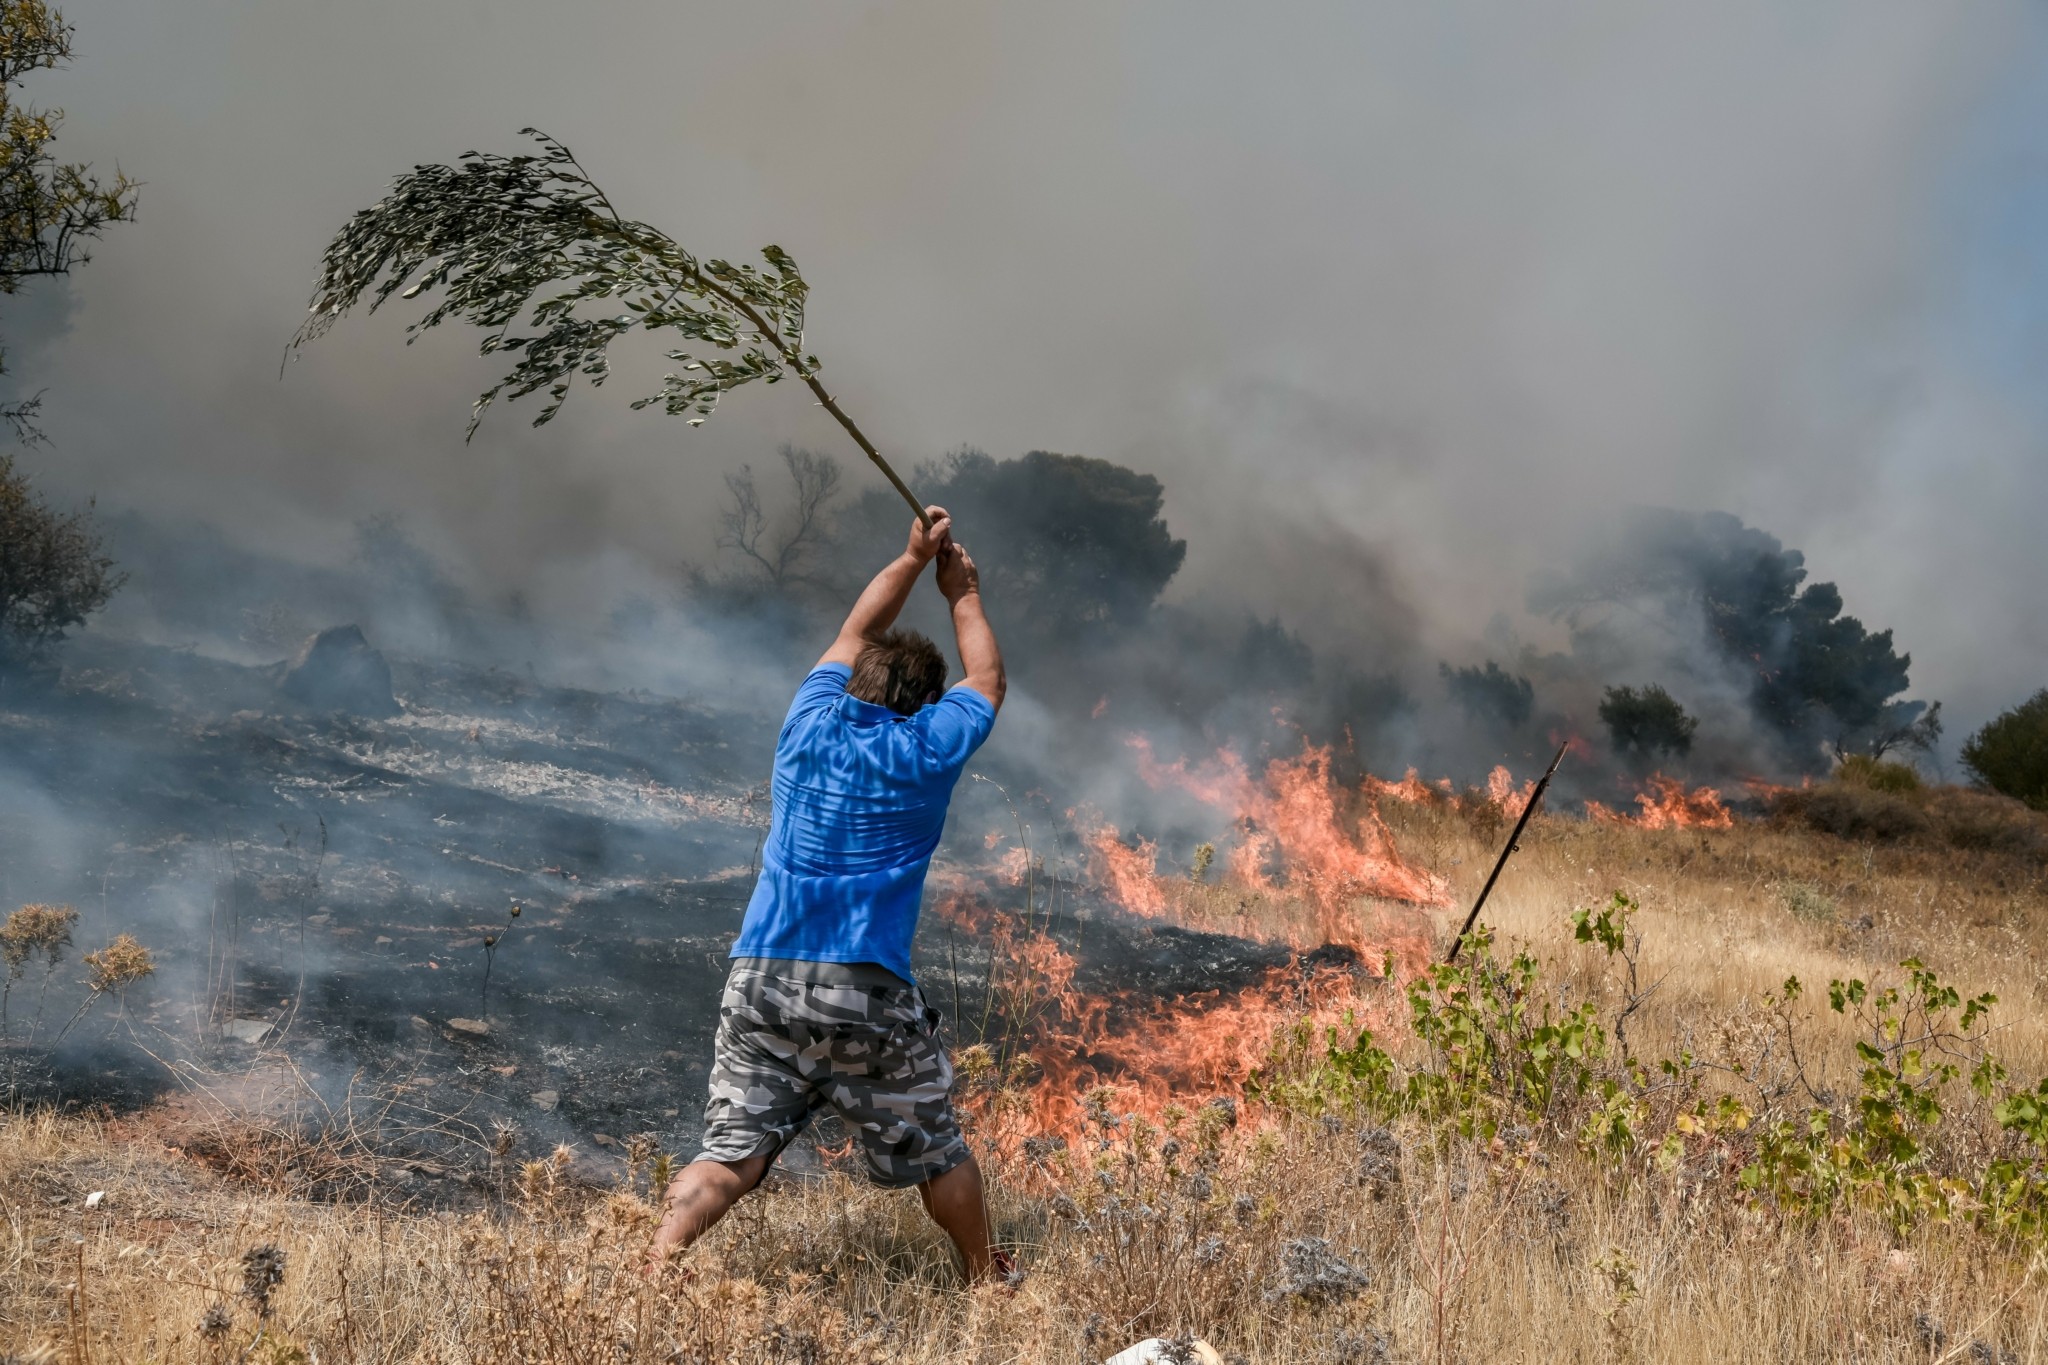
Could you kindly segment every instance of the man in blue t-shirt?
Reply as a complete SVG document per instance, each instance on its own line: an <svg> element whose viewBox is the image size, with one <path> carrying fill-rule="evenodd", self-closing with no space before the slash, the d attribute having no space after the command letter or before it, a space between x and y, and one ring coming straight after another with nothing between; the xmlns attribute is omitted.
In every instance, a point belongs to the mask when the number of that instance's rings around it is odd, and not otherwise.
<svg viewBox="0 0 2048 1365"><path fill-rule="evenodd" d="M952 1067L936 1036L939 1018L912 980L910 951L929 863L941 834L950 797L967 761L989 734L1006 689L1002 658L982 608L975 562L952 539L946 511L934 506L912 528L907 549L864 589L833 643L799 688L780 732L774 762L772 820L722 999L702 1151L670 1185L650 1265L691 1244L751 1188L821 1106L838 1114L856 1134L871 1180L888 1187L914 1187L961 1254L971 1279L1012 1267L992 1246L981 1178L951 1109ZM946 691L947 661L924 635L891 628L925 566L935 560L937 586L949 606L966 679Z"/></svg>

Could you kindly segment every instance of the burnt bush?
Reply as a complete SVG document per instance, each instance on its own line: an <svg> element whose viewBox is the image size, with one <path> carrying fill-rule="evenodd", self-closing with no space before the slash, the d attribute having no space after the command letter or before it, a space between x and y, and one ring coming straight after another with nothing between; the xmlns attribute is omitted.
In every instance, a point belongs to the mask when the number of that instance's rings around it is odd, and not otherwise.
<svg viewBox="0 0 2048 1365"><path fill-rule="evenodd" d="M1845 839L1883 843L1914 842L1946 846L1969 853L2034 858L2048 856L2048 820L2016 801L1998 795L1951 786L1925 787L1916 778L1911 789L1890 789L1858 779L1869 775L1849 767L1845 776L1822 786L1782 792L1771 805L1775 817ZM1903 765L1879 764L1878 768L1895 768Z"/></svg>
<svg viewBox="0 0 2048 1365"><path fill-rule="evenodd" d="M1971 774L1990 789L2023 802L2037 810L2048 811L2048 687L2025 702L2001 714L1974 734L1962 749L1961 758Z"/></svg>
<svg viewBox="0 0 2048 1365"><path fill-rule="evenodd" d="M2010 799L1980 792L1949 788L1936 793L1927 810L1944 841L1958 849L1974 852L2026 855L2048 854L2048 821Z"/></svg>
<svg viewBox="0 0 2048 1365"><path fill-rule="evenodd" d="M1529 679L1503 670L1496 661L1488 660L1483 667L1453 667L1447 663L1440 663L1439 671L1449 697L1475 722L1517 729L1528 722L1533 710L1535 688Z"/></svg>
<svg viewBox="0 0 2048 1365"><path fill-rule="evenodd" d="M1864 842L1893 842L1926 837L1934 833L1934 825L1916 803L1902 795L1848 783L1835 782L1810 789L1787 792L1776 802L1776 811L1821 832Z"/></svg>

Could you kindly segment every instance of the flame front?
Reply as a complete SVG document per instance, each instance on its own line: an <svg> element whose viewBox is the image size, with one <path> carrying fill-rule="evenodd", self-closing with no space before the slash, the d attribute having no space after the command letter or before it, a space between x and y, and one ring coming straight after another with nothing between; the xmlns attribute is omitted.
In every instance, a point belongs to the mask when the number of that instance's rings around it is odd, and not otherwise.
<svg viewBox="0 0 2048 1365"><path fill-rule="evenodd" d="M1191 770L1184 759L1162 765L1145 736L1133 736L1128 742L1137 754L1139 777L1156 790L1173 787L1225 812L1239 839L1227 862L1232 875L1250 886L1298 895L1322 911L1322 942L1356 943L1343 921L1350 902L1362 897L1438 909L1450 903L1448 883L1441 877L1402 859L1376 804L1380 788L1388 786L1368 777L1356 792L1345 790L1332 776L1330 746L1305 745L1299 757L1268 762L1263 781L1253 781L1241 757L1225 748L1208 763Z"/></svg>
<svg viewBox="0 0 2048 1365"><path fill-rule="evenodd" d="M1277 1030L1300 1023L1386 1026L1399 999L1375 975L1391 961L1408 974L1421 969L1433 952L1431 912L1451 905L1447 880L1404 859L1379 809L1380 799L1449 801L1411 773L1399 784L1366 778L1354 789L1335 778L1331 748L1310 745L1255 772L1230 748L1198 763L1160 761L1146 738L1133 737L1138 774L1152 789L1184 793L1219 812L1224 829L1213 872L1162 871L1159 845L1147 837L1126 838L1105 821L1084 834L1092 882L1117 909L1142 918L1286 946L1297 956L1242 988L1173 995L1078 989L1076 961L1032 916L999 913L963 883L939 907L943 917L991 944L986 999L963 1003L962 1033L990 1040L961 1067L984 1140L1007 1145L1043 1133L1078 1138L1087 1092L1114 1085L1116 1110L1146 1113L1235 1092L1268 1055ZM1033 866L1021 848L1007 848L996 857L1001 881L1019 887ZM1494 784L1508 803L1521 799L1503 770Z"/></svg>
<svg viewBox="0 0 2048 1365"><path fill-rule="evenodd" d="M1586 815L1600 823L1631 825L1647 829L1688 828L1727 828L1733 826L1733 815L1724 804L1719 790L1709 787L1699 787L1688 791L1682 782L1659 773L1649 777L1645 789L1635 795L1635 801L1642 808L1640 814L1631 816L1596 801L1585 801Z"/></svg>
<svg viewBox="0 0 2048 1365"><path fill-rule="evenodd" d="M1155 791L1180 793L1218 812L1225 835L1190 868L1162 870L1159 843L1098 820L1083 833L1092 886L1118 910L1145 919L1287 947L1294 956L1240 988L1179 993L1081 989L1076 957L1049 933L1051 899L1065 887L1023 849L989 841L999 879L977 889L959 881L939 909L948 920L991 945L985 997L962 1004L961 1036L986 1040L962 1051L963 1092L982 1140L1010 1149L1035 1136L1081 1137L1088 1093L1114 1086L1111 1109L1157 1117L1164 1108L1234 1094L1269 1056L1278 1031L1293 1026L1398 1028L1401 997L1377 974L1384 968L1404 979L1419 973L1435 956L1433 912L1452 905L1447 879L1404 858L1381 811L1388 800L1486 820L1489 830L1520 816L1536 787L1496 766L1482 785L1459 792L1449 780L1423 781L1412 768L1397 782L1366 776L1353 788L1336 778L1331 748L1309 745L1256 771L1229 747L1199 762L1160 760L1147 737L1129 738L1138 776ZM1646 828L1727 827L1733 818L1715 788L1694 789L1658 774L1637 797L1638 815L1587 802L1589 818ZM997 910L983 895L1001 884L1047 897L1021 915Z"/></svg>

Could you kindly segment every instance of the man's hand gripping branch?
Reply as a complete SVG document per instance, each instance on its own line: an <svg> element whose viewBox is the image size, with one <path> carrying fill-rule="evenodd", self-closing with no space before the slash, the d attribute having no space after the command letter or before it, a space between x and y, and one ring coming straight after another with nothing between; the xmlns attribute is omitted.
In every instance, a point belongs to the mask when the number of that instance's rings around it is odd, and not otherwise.
<svg viewBox="0 0 2048 1365"><path fill-rule="evenodd" d="M930 526L914 518L905 551L883 568L860 594L832 644L818 662L853 665L864 647L892 628L925 565L937 561L936 584L949 605L966 684L1000 709L1007 684L1000 649L982 608L978 571L966 548L952 540L950 515L940 506L927 507Z"/></svg>
<svg viewBox="0 0 2048 1365"><path fill-rule="evenodd" d="M820 659L819 664L836 663L852 666L865 645L885 634L895 622L920 573L950 542L950 516L942 507L930 506L925 511L931 523L927 529L922 519L914 519L905 551L881 570L860 594L830 647Z"/></svg>

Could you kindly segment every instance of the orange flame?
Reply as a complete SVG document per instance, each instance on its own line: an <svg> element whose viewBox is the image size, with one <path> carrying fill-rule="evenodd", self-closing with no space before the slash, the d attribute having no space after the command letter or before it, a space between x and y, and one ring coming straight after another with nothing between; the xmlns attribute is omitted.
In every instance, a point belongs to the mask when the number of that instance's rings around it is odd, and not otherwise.
<svg viewBox="0 0 2048 1365"><path fill-rule="evenodd" d="M1005 881L1013 885L1023 885L1032 870L1033 859L1028 849L1020 846L1008 849L997 859L996 868L997 874Z"/></svg>
<svg viewBox="0 0 2048 1365"><path fill-rule="evenodd" d="M967 1088L982 1139L1007 1149L1035 1134L1081 1137L1084 1094L1104 1084L1117 1088L1113 1109L1156 1116L1166 1107L1233 1093L1267 1057L1276 1031L1306 1019L1316 1025L1389 1025L1396 993L1376 988L1374 977L1338 967L1276 967L1248 988L1158 998L1138 992L1087 992L1076 988L1076 962L1064 948L1020 918L995 911L960 882L938 905L940 915L990 942L988 1000L977 1014L991 1028L990 1060L999 1073L1028 1053L1030 1079L1021 1092ZM1329 944L1349 946L1374 971L1390 957L1405 971L1419 970L1433 952L1429 923L1403 907L1449 905L1447 881L1404 860L1377 808L1380 797L1437 803L1451 799L1449 783L1426 784L1411 771L1399 784L1367 778L1354 790L1334 778L1331 749L1307 744L1298 756L1269 762L1256 775L1228 748L1197 764L1160 762L1145 738L1131 738L1141 778L1156 789L1180 790L1227 815L1233 828L1219 859L1223 884L1280 899L1279 920L1252 924L1256 909L1232 927L1306 950ZM1241 914L1242 900L1161 867L1155 840L1125 836L1105 821L1083 835L1094 878L1120 908L1140 916L1208 927L1206 917ZM1016 885L1020 849L1002 853L996 876Z"/></svg>
<svg viewBox="0 0 2048 1365"><path fill-rule="evenodd" d="M1396 996L1340 967L1272 969L1259 982L1228 996L1215 989L1162 999L1131 992L1086 993L1075 987L1075 959L1043 933L1020 932L1018 922L962 895L948 898L940 910L952 921L976 923L991 939L991 989L995 1030L988 1052L996 1067L1028 1059L1029 1082L1009 1096L968 1085L963 1099L975 1118L978 1138L1010 1153L1027 1137L1055 1134L1074 1142L1082 1137L1085 1096L1099 1086L1115 1087L1113 1109L1157 1119L1168 1105L1192 1107L1218 1095L1235 1095L1247 1077L1267 1059L1276 1032L1306 1019L1315 1027L1387 1027ZM971 1032L976 1020L961 1021Z"/></svg>
<svg viewBox="0 0 2048 1365"><path fill-rule="evenodd" d="M1139 838L1136 847L1125 846L1114 827L1105 825L1087 836L1087 842L1097 856L1100 869L1116 902L1133 913L1153 919L1167 914L1167 899L1157 874L1157 846L1155 842Z"/></svg>
<svg viewBox="0 0 2048 1365"><path fill-rule="evenodd" d="M1574 733L1562 738L1556 728L1549 731L1549 743L1563 745L1570 756L1576 759L1590 762L1595 760L1596 756L1592 745L1581 735Z"/></svg>
<svg viewBox="0 0 2048 1365"><path fill-rule="evenodd" d="M1388 798L1412 804L1430 804L1451 793L1451 785L1447 779L1439 779L1435 787L1421 781L1415 768L1410 766L1400 781L1388 781L1368 774L1364 780L1363 788L1367 795L1375 799Z"/></svg>
<svg viewBox="0 0 2048 1365"><path fill-rule="evenodd" d="M1637 793L1634 798L1642 813L1632 816L1615 810L1599 802L1590 800L1585 803L1587 817L1601 823L1628 825L1648 829L1687 828L1727 828L1733 826L1733 815L1725 806L1717 788L1701 787L1688 791L1681 782L1658 773L1650 776L1645 790Z"/></svg>
<svg viewBox="0 0 2048 1365"><path fill-rule="evenodd" d="M1752 776L1742 779L1743 787L1755 798L1762 801L1769 801L1796 790L1810 790L1814 784L1812 775L1804 775L1801 779L1798 787L1777 783L1761 777Z"/></svg>
<svg viewBox="0 0 2048 1365"><path fill-rule="evenodd" d="M1499 807L1505 818L1511 820L1517 819L1533 795L1536 781L1530 778L1517 790L1509 769L1502 765L1497 765L1490 771L1486 787L1486 799L1492 805Z"/></svg>
<svg viewBox="0 0 2048 1365"><path fill-rule="evenodd" d="M1231 815L1240 839L1228 862L1234 876L1260 887L1280 886L1302 895L1332 918L1352 899L1367 897L1436 908L1450 904L1448 883L1442 878L1403 860L1378 810L1371 780L1355 795L1342 788L1331 774L1331 747L1306 744L1298 758L1269 761L1262 781L1253 781L1239 755L1225 748L1209 763L1191 770L1184 759L1160 764L1146 738L1135 735L1128 741L1137 752L1140 778L1156 789L1173 786ZM1276 857L1284 864L1284 881L1276 882L1266 869Z"/></svg>
<svg viewBox="0 0 2048 1365"><path fill-rule="evenodd" d="M1239 990L1203 990L1166 998L1135 991L1079 989L1076 958L1027 914L998 911L981 894L1024 885L1032 864L1026 850L992 837L979 892L957 877L937 907L943 918L989 943L987 998L959 1023L967 1038L989 1038L981 1073L1002 1083L963 1085L963 1104L975 1117L977 1139L1014 1153L1029 1136L1056 1135L1078 1142L1087 1126L1085 1096L1099 1086L1115 1087L1111 1110L1157 1118L1171 1104L1193 1107L1218 1094L1234 1095L1269 1055L1276 1034L1292 1025L1397 1028L1399 995L1369 975L1299 957ZM1407 907L1444 907L1451 901L1446 880L1403 859L1380 812L1384 800L1465 810L1485 803L1516 819L1532 797L1534 782L1516 783L1507 767L1495 767L1482 787L1459 794L1448 780L1425 782L1410 768L1398 782L1366 777L1353 789L1334 777L1331 748L1311 745L1256 772L1227 747L1204 761L1160 762L1147 738L1131 737L1139 777L1153 788L1180 791L1227 816L1232 832L1217 853L1223 891L1161 866L1159 844L1102 822L1083 836L1094 878L1115 903L1131 914L1203 928L1226 927L1306 950L1332 943L1352 947L1371 970L1391 956L1402 976L1421 970L1434 950L1428 920ZM1726 828L1734 820L1714 788L1693 789L1658 773L1636 797L1637 814L1587 802L1589 818L1641 828Z"/></svg>

